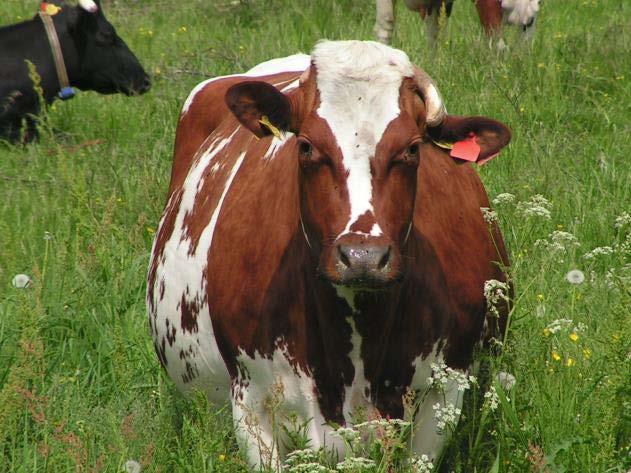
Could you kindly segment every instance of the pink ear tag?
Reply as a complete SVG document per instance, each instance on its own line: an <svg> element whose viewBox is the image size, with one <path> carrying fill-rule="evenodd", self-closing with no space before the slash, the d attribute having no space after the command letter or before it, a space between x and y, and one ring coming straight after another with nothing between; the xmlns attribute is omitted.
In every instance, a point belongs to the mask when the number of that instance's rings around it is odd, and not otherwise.
<svg viewBox="0 0 631 473"><path fill-rule="evenodd" d="M477 143L475 134L471 132L468 137L463 140L454 143L450 153L451 157L468 161L472 162L476 162L479 156L481 150L479 144Z"/></svg>

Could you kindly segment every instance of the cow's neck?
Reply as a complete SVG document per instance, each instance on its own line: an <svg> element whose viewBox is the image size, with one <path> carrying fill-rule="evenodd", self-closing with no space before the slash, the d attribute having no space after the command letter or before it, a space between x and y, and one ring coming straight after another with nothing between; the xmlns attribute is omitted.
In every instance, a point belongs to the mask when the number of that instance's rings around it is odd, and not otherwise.
<svg viewBox="0 0 631 473"><path fill-rule="evenodd" d="M42 80L42 87L46 102L50 104L57 96L60 91L60 86L55 65L54 55L42 23L41 25L43 36L40 46L43 52L42 56L42 64L39 68L38 72L41 76ZM67 28L66 21L62 19L61 21L54 21L54 23L62 53L66 70L70 84L76 87L76 82L79 78L79 68L78 51L74 39L69 32ZM41 23L40 19L32 20Z"/></svg>
<svg viewBox="0 0 631 473"><path fill-rule="evenodd" d="M316 328L320 335L319 339L312 342L313 350L309 355L310 363L327 364L316 369L318 387L332 397L336 394L364 396L382 415L403 416L402 397L405 393L405 387L410 386L414 375L414 362L419 356L423 358L431 354L444 334L448 317L448 302L438 296L440 287L433 281L425 280L422 273L408 273L402 282L378 292L336 287L327 282L322 282L313 301L316 311L307 312L306 317L317 316ZM424 247L414 241L408 257L421 257L415 254ZM331 413L342 414L331 410L328 418L340 421ZM338 301L327 306L317 301ZM346 401L345 408L351 403L357 404L355 399ZM432 264L430 252L423 256ZM337 386L342 380L345 387Z"/></svg>

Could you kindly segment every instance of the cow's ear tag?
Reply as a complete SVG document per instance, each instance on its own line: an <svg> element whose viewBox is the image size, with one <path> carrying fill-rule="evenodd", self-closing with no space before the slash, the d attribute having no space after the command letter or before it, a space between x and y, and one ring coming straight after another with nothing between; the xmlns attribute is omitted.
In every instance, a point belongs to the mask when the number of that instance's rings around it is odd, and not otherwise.
<svg viewBox="0 0 631 473"><path fill-rule="evenodd" d="M472 132L463 140L454 143L450 153L451 157L464 160L471 162L476 162L480 154L481 149L478 143L477 143L475 134Z"/></svg>
<svg viewBox="0 0 631 473"><path fill-rule="evenodd" d="M44 13L50 16L54 16L62 10L59 6L50 3L43 2L40 6L40 10Z"/></svg>
<svg viewBox="0 0 631 473"><path fill-rule="evenodd" d="M259 123L268 129L272 135L279 139L281 138L280 130L270 122L268 117L264 114L259 121Z"/></svg>

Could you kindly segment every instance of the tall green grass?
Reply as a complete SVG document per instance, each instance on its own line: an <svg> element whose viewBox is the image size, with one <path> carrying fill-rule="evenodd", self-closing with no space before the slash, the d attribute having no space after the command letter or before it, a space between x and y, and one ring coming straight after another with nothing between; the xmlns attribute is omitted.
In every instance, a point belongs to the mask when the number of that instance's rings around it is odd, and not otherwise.
<svg viewBox="0 0 631 473"><path fill-rule="evenodd" d="M41 142L24 147L0 146L0 471L121 471L126 461L134 458L148 471L247 471L235 443L227 408L208 409L203 399L182 399L162 372L152 349L145 319L144 289L149 250L167 190L174 132L180 107L191 88L205 77L242 71L266 59L309 50L318 39L372 39L373 2L366 0L314 1L303 0L173 1L103 1L108 16L153 76L153 91L136 99L83 93L50 109ZM631 4L625 0L567 0L543 2L533 45L521 44L514 31L507 32L508 52L491 50L478 25L472 2L457 1L447 31L436 51L428 50L419 19L399 6L394 46L404 50L436 79L451 113L487 115L504 121L514 130L511 146L479 172L492 199L502 192L515 195L514 202L495 206L511 256L517 298L502 356L494 361L495 369L512 373L518 382L481 426L478 411L466 411L460 440L474 452L466 459L452 447L450 461L454 471L535 472L626 472L631 466L631 224L615 225L616 218L631 210L631 46ZM35 14L36 2L6 0L0 4L0 23L8 24ZM550 201L551 218L525 217L518 207L538 193ZM551 242L553 231L567 231L577 238L559 249ZM12 279L18 273L28 274L33 281L26 289L13 288ZM568 283L566 272L580 268L587 278L579 285ZM582 255L605 245L615 250L589 259ZM549 326L556 319L573 320L556 333Z"/></svg>

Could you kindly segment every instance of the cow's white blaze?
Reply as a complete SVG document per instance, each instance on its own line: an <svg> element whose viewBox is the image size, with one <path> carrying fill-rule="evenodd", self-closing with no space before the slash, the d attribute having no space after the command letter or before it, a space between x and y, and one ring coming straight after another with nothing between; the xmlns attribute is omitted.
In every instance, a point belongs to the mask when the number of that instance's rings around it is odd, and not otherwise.
<svg viewBox="0 0 631 473"><path fill-rule="evenodd" d="M336 42L323 41L315 47L312 58L317 70L317 83L321 103L316 113L328 123L342 153L344 166L348 173L347 186L350 204L350 214L343 234L347 233L354 222L366 212L373 213L372 198L372 181L370 160L374 157L376 148L388 124L399 115L399 91L403 78L413 76L413 67L405 53L375 42L346 41Z"/></svg>
<svg viewBox="0 0 631 473"><path fill-rule="evenodd" d="M98 10L98 6L96 4L93 0L79 0L78 4L79 3L80 7L89 12L93 13L97 11Z"/></svg>

